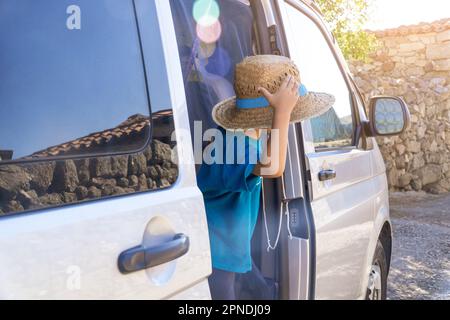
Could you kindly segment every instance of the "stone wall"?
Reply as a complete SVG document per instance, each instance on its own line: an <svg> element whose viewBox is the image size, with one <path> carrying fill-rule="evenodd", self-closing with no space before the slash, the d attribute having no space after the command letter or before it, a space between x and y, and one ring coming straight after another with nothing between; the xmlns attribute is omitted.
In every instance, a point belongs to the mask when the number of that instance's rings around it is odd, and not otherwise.
<svg viewBox="0 0 450 320"><path fill-rule="evenodd" d="M76 160L67 160L25 163L14 165L5 165L0 167L0 215L51 207L96 199L104 197L126 194L169 187L178 179L178 167L172 156L174 151L169 144L154 139L142 153L128 155L119 155Z"/></svg>
<svg viewBox="0 0 450 320"><path fill-rule="evenodd" d="M411 127L407 132L398 137L386 138L378 138L379 145L385 159L388 175L389 185L392 190L423 190L434 193L441 193L450 191L450 18L432 23L374 32L380 42L379 50L371 57L371 62L366 64L359 62L350 62L351 70L355 77L357 83L367 99L376 95L395 95L403 97L409 106L411 113Z"/></svg>

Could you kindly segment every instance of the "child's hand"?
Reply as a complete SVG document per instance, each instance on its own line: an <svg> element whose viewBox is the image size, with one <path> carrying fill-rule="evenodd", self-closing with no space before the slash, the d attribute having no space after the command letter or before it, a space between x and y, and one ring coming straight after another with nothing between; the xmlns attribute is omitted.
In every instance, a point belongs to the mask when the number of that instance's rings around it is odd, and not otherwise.
<svg viewBox="0 0 450 320"><path fill-rule="evenodd" d="M259 88L259 90L269 102L274 109L274 114L272 123L271 134L268 141L267 150L268 161L264 160L264 164L258 164L255 168L253 173L256 175L268 178L274 178L282 176L285 169L287 150L290 118L293 110L298 101L299 97L298 89L299 85L292 76L288 76L284 81L276 93L272 94L264 88ZM274 152L272 146L277 146Z"/></svg>
<svg viewBox="0 0 450 320"><path fill-rule="evenodd" d="M284 81L276 93L272 94L266 89L261 87L257 89L265 96L265 98L269 101L270 105L274 108L276 113L281 114L281 113L286 114L290 116L298 100L299 96L298 89L299 89L299 85L292 76L289 75Z"/></svg>

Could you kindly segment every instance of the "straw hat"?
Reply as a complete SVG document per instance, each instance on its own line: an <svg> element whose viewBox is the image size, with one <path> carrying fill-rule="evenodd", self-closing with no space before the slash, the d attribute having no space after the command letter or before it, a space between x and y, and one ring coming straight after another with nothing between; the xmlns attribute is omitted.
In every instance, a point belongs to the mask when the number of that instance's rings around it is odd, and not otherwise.
<svg viewBox="0 0 450 320"><path fill-rule="evenodd" d="M213 119L217 124L226 129L238 129L271 128L273 115L273 109L265 98L258 91L258 87L263 87L273 94L277 91L287 76L292 75L297 82L301 83L300 73L294 63L287 57L271 55L258 55L245 58L242 62L236 65L235 76L235 91L237 96L228 99L219 103L213 108L212 115ZM334 96L326 93L308 92L305 86L302 83L299 90L299 97L298 102L291 115L291 122L294 123L318 116L328 111L335 101Z"/></svg>

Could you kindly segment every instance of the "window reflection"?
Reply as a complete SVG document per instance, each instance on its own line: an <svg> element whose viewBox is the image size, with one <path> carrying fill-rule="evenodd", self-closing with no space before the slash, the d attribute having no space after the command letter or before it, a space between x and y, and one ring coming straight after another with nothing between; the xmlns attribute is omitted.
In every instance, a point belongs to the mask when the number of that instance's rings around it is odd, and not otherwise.
<svg viewBox="0 0 450 320"><path fill-rule="evenodd" d="M170 187L178 179L178 167L175 155L176 142L171 140L174 127L172 110L163 110L152 115L152 122L154 130L151 142L147 144L142 152L119 155L70 159L66 160L22 162L18 164L1 163L0 168L0 215L17 213L27 210L33 210L69 204L96 199ZM141 141L148 132L150 119L141 115L136 115L128 119L115 128L99 132L34 153L30 158L37 160L44 158L68 155L79 152L82 147L84 152L90 154L94 153L95 149L115 139L123 141L120 145L125 146L133 145L134 141Z"/></svg>
<svg viewBox="0 0 450 320"><path fill-rule="evenodd" d="M132 0L76 0L77 5L81 8L83 20L80 29L67 29L64 15L69 1L0 0L0 215L16 213L77 203L97 199L171 187L178 178L178 167L175 155L176 141L172 141L174 126L172 110L157 110L151 115Z"/></svg>
<svg viewBox="0 0 450 320"><path fill-rule="evenodd" d="M193 130L195 121L201 121L203 132L217 126L211 116L212 107L219 102L236 95L233 88L234 78L234 65L240 62L247 56L254 55L253 28L254 21L252 11L248 1L234 0L170 0L171 9L173 18L183 76L191 130Z"/></svg>
<svg viewBox="0 0 450 320"><path fill-rule="evenodd" d="M48 156L84 154L87 150L100 153L110 153L142 148L148 136L142 135L142 140L135 140L132 146L129 140L121 138L126 132L120 129L122 123L135 117L147 118L147 125L135 124L148 133L149 107L136 23L131 0L111 2L106 0L78 0L77 4L82 10L83 23L80 30L69 30L66 25L66 13L67 1L41 1L29 0L13 1L1 1L0 13L0 150L13 150L12 160L41 156L44 152Z"/></svg>
<svg viewBox="0 0 450 320"><path fill-rule="evenodd" d="M328 112L318 117L311 119L311 124L314 142L316 149L348 146L352 144L353 129L354 129L352 113L352 108L349 90L335 58L326 40L318 27L310 19L297 9L291 6L287 6L287 10L289 19L290 30L298 32L287 37L293 39L290 44L290 52L293 59L298 66L300 71L302 83L306 85L310 91L326 92L331 94L336 98L336 102Z"/></svg>

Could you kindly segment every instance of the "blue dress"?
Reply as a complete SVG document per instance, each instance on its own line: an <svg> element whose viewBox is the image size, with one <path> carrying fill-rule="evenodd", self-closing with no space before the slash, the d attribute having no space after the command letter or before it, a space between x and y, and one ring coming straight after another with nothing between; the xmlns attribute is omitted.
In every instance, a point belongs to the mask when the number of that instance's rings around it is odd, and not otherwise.
<svg viewBox="0 0 450 320"><path fill-rule="evenodd" d="M251 250L251 240L256 223L259 209L262 179L252 173L259 157L261 148L260 141L247 137L242 133L238 133L232 138L222 130L223 136L223 156L218 151L220 147L217 139L214 143L217 149L212 148L211 155L216 162L207 164L204 160L197 176L199 187L203 194L206 209L210 240L213 267L230 272L245 273L252 269ZM234 160L231 164L226 158L232 159L232 150L234 150ZM245 148L243 142L245 140Z"/></svg>

